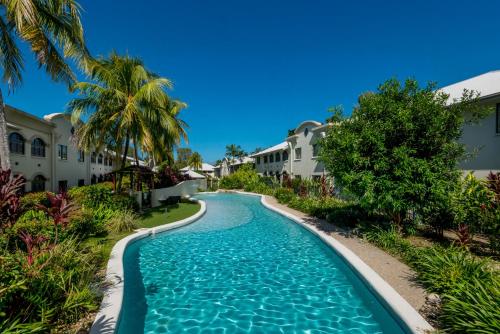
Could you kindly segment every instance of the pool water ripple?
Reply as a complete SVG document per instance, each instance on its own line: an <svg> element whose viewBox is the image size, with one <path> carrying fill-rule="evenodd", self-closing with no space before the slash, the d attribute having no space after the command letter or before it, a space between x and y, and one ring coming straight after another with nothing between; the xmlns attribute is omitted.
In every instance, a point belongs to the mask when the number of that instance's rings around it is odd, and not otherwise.
<svg viewBox="0 0 500 334"><path fill-rule="evenodd" d="M314 235L288 219L263 207L258 197L232 194L205 194L198 196L207 203L207 213L198 221L190 225L135 242L128 247L124 256L125 276L125 297L117 333L326 333L404 333L397 322L335 252Z"/></svg>

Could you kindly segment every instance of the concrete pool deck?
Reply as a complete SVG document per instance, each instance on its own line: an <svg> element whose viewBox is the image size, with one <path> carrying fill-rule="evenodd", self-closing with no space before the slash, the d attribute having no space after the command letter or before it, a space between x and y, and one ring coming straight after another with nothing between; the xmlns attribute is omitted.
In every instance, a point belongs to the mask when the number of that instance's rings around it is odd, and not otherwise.
<svg viewBox="0 0 500 334"><path fill-rule="evenodd" d="M331 236L353 252L364 262L383 278L388 283L418 312L424 305L428 294L423 287L416 283L416 273L408 266L392 256L375 246L351 234L346 233L346 231L324 220L309 216L306 214L279 203L274 197L269 196L265 196L267 202L273 206L298 217L303 220L306 224L313 226Z"/></svg>

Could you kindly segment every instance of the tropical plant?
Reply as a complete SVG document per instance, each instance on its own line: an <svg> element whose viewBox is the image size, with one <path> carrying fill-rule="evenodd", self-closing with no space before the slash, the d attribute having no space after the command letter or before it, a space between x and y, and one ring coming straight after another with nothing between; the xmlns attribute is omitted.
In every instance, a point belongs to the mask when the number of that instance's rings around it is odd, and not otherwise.
<svg viewBox="0 0 500 334"><path fill-rule="evenodd" d="M0 4L1 11L0 18L0 66L3 71L2 79L9 86L9 90L13 90L21 84L24 65L21 50L18 45L19 41L26 42L34 54L39 66L44 68L53 80L70 84L74 81L75 77L64 58L72 58L76 60L84 67L90 55L85 46L82 27L80 20L80 7L75 0L32 0L28 1L2 0ZM10 164L3 95L0 89L0 165L3 170L10 170Z"/></svg>
<svg viewBox="0 0 500 334"><path fill-rule="evenodd" d="M24 178L19 176L12 178L10 169L6 170L0 170L0 232L5 227L12 226L21 212L20 197L19 193L25 183Z"/></svg>
<svg viewBox="0 0 500 334"><path fill-rule="evenodd" d="M240 145L232 144L226 146L226 156L232 164L236 159L239 159L245 156L245 152L244 151L241 147Z"/></svg>
<svg viewBox="0 0 500 334"><path fill-rule="evenodd" d="M190 167L195 170L201 170L202 168L202 163L203 163L201 155L197 152L194 152L190 157L188 162L189 166Z"/></svg>
<svg viewBox="0 0 500 334"><path fill-rule="evenodd" d="M43 210L47 215L47 216L51 218L54 225L55 237L54 244L58 243L58 227L61 226L65 228L70 221L71 215L75 213L76 208L74 204L69 199L66 193L62 193L54 195L47 193L48 201L49 199L50 206L39 205L39 209Z"/></svg>
<svg viewBox="0 0 500 334"><path fill-rule="evenodd" d="M247 185L258 181L259 177L257 173L251 164L243 164L237 171L230 175L224 177L220 180L219 187L225 189L243 189Z"/></svg>
<svg viewBox="0 0 500 334"><path fill-rule="evenodd" d="M472 239L474 233L483 228L488 217L488 211L492 207L495 194L486 186L484 182L474 177L471 172L460 182L460 186L454 194L452 200L455 216L453 221L456 226L456 231L460 244L465 246L469 244Z"/></svg>
<svg viewBox="0 0 500 334"><path fill-rule="evenodd" d="M122 56L112 53L107 59L101 58L89 64L91 82L78 82L72 87L80 96L71 100L68 106L68 110L72 115L72 120L76 125L82 115L88 115L88 121L84 124L80 124L77 130L77 138L78 146L88 151L95 146L113 146L121 158L120 168L125 167L130 145L133 143L134 155L138 165L139 150L146 153L156 162L172 158L173 146L180 142L181 138L188 139L185 130L186 124L178 118L180 110L186 107L184 103L170 99L165 90L173 87L171 81L147 70L140 59L127 56Z"/></svg>
<svg viewBox="0 0 500 334"><path fill-rule="evenodd" d="M109 220L107 224L107 228L109 231L118 233L125 232L130 232L137 228L137 223L136 225L137 217L132 211L121 211L116 214Z"/></svg>
<svg viewBox="0 0 500 334"><path fill-rule="evenodd" d="M441 202L450 195L460 176L457 165L466 150L458 141L467 114L472 122L485 115L487 111L477 104L477 94L465 91L461 99L450 105L448 101L449 96L438 90L431 83L422 89L415 80L408 79L404 84L392 79L379 86L378 91L360 96L358 106L354 109L350 118L342 118L338 109L335 110L336 125L330 127L325 138L321 143L320 158L337 183L346 193L354 195L362 207L372 212L382 212L394 222L400 232L405 219L410 211L419 213L423 207Z"/></svg>

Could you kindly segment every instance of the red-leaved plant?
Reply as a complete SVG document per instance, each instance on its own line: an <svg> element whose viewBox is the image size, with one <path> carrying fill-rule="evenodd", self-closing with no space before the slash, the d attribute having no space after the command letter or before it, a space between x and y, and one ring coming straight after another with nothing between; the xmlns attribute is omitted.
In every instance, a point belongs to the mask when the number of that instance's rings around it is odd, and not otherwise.
<svg viewBox="0 0 500 334"><path fill-rule="evenodd" d="M26 232L22 231L21 231L19 236L24 243L25 243L27 250L27 261L29 266L32 266L36 257L36 252L38 253L41 249L41 245L48 240L48 238L44 236L38 236L34 237L30 234Z"/></svg>
<svg viewBox="0 0 500 334"><path fill-rule="evenodd" d="M25 183L24 177L20 176L13 177L11 175L11 170L0 170L0 230L5 227L9 227L14 224L21 213L20 202L20 191Z"/></svg>
<svg viewBox="0 0 500 334"><path fill-rule="evenodd" d="M47 197L50 203L50 206L38 205L37 207L45 212L48 216L52 218L54 226L55 232L54 244L56 244L58 240L58 226L65 228L70 221L71 216L76 209L75 205L69 200L67 193L63 192L56 195L50 194L52 193L47 193Z"/></svg>

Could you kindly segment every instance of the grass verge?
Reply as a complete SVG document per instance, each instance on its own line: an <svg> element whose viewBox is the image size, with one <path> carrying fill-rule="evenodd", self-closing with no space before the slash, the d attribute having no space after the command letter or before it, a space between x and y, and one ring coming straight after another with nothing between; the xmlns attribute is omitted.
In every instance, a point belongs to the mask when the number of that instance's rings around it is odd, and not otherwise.
<svg viewBox="0 0 500 334"><path fill-rule="evenodd" d="M142 214L137 222L137 228L150 228L165 224L172 223L189 217L197 213L200 209L200 203L183 202L182 203L154 208L146 211ZM84 244L95 249L99 249L100 257L102 261L101 267L105 267L108 261L113 246L121 239L133 233L133 232L112 232L102 236L96 236L85 240Z"/></svg>

